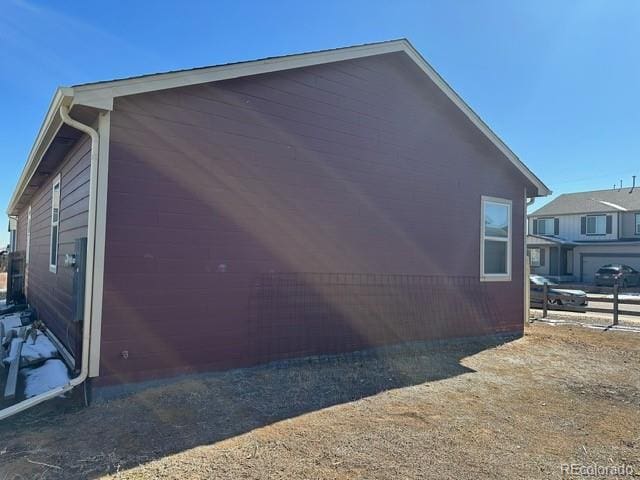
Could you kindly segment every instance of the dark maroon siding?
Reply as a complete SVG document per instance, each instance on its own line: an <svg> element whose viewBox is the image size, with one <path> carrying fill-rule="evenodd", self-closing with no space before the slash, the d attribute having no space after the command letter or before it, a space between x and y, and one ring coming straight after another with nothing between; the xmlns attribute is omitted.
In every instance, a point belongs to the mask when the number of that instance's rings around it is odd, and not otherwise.
<svg viewBox="0 0 640 480"><path fill-rule="evenodd" d="M48 179L31 200L32 215L31 220L30 260L27 271L27 295L29 303L36 308L39 316L59 339L73 352L75 346L76 324L72 324L73 269L62 265L65 254L75 253L74 243L76 239L87 236L90 168L90 142L88 136L83 136L73 146L60 165L51 174ZM56 274L49 270L49 262L51 231L51 184L59 172L61 174L58 266ZM18 222L18 249L22 251L26 250L26 240L28 206L20 212Z"/></svg>
<svg viewBox="0 0 640 480"><path fill-rule="evenodd" d="M198 369L221 368L250 364L264 359L262 338L269 338L271 350L281 354L314 352L308 337L299 349L293 337L308 335L312 324L302 324L298 317L264 326L298 307L283 304L270 320L263 318L271 297L282 303L287 291L321 304L342 323L313 324L313 333L346 327L355 340L334 346L336 350L413 338L459 336L523 329L523 201L525 181L514 168L450 101L401 53L370 58L116 99L112 115L101 363L102 382L117 382ZM435 280L411 280L429 283L430 298L415 300L426 328L411 324L400 335L393 314L374 315L339 304L355 297L339 295L341 279L327 280L320 276L280 289L278 272L379 274L382 282L397 282L389 274L433 276ZM513 282L479 283L480 195L513 199ZM350 275L344 291L356 291L358 282L373 282L359 298L379 298L381 290L373 279Z"/></svg>

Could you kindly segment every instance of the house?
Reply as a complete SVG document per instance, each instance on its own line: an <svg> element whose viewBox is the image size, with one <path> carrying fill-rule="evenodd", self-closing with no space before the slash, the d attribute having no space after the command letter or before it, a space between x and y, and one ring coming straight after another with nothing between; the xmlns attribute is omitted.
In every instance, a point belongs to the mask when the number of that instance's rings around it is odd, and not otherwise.
<svg viewBox="0 0 640 480"><path fill-rule="evenodd" d="M405 341L504 333L522 333L525 310L525 225L527 200L550 193L547 188L479 118L405 39L373 44L58 88L7 209L16 222L17 250L26 252L26 296L75 365L78 384L88 375L95 387L195 371L239 367L285 357L340 352Z"/></svg>
<svg viewBox="0 0 640 480"><path fill-rule="evenodd" d="M533 273L549 276L561 281L593 282L596 271L602 266L608 264L626 264L640 271L640 189L632 187L564 194L528 215L528 229L527 246Z"/></svg>

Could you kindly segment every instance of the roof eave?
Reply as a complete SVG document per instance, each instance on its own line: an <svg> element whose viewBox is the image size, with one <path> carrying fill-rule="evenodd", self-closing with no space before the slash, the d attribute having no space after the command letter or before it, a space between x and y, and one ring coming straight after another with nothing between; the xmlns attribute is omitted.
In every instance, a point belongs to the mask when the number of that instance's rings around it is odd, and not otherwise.
<svg viewBox="0 0 640 480"><path fill-rule="evenodd" d="M148 75L140 77L81 85L71 88L63 87L58 89L55 94L9 204L7 214L15 214L16 206L28 183L36 170L43 155L61 125L61 120L58 113L60 105L66 101L70 105L78 104L105 110L112 110L114 97L131 95L254 75L396 52L405 52L414 62L472 122L507 158L536 189L536 194L530 197L540 197L552 194L547 186L539 179L442 78L406 39L390 41L309 53L305 53L203 68L199 69Z"/></svg>
<svg viewBox="0 0 640 480"><path fill-rule="evenodd" d="M15 208L26 187L37 169L43 154L49 146L62 123L58 113L61 105L69 102L73 95L72 89L65 87L58 87L51 101L45 117L30 151L26 162L10 200L7 210L7 215L17 215Z"/></svg>

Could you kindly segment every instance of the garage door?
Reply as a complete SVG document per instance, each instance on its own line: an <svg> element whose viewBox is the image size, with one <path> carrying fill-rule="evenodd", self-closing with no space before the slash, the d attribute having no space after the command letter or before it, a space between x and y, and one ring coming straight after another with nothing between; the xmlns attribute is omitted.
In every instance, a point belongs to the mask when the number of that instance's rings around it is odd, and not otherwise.
<svg viewBox="0 0 640 480"><path fill-rule="evenodd" d="M621 264L628 265L635 269L640 271L640 254L636 253L629 253L628 254L601 256L591 256L588 254L582 257L583 279L584 282L590 283L594 281L594 276L597 270L604 265L609 264Z"/></svg>

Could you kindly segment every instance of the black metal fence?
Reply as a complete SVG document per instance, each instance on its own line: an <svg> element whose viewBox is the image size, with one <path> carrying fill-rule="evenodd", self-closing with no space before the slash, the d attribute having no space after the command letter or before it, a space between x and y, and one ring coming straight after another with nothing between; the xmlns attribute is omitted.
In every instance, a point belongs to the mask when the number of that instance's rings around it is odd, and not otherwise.
<svg viewBox="0 0 640 480"><path fill-rule="evenodd" d="M486 292L486 286L474 277L458 277L347 273L272 273L261 276L255 285L250 300L250 350L256 353L258 361L268 361L285 357L344 352L389 344L486 333L496 326L490 320L500 318L500 303L492 302Z"/></svg>

